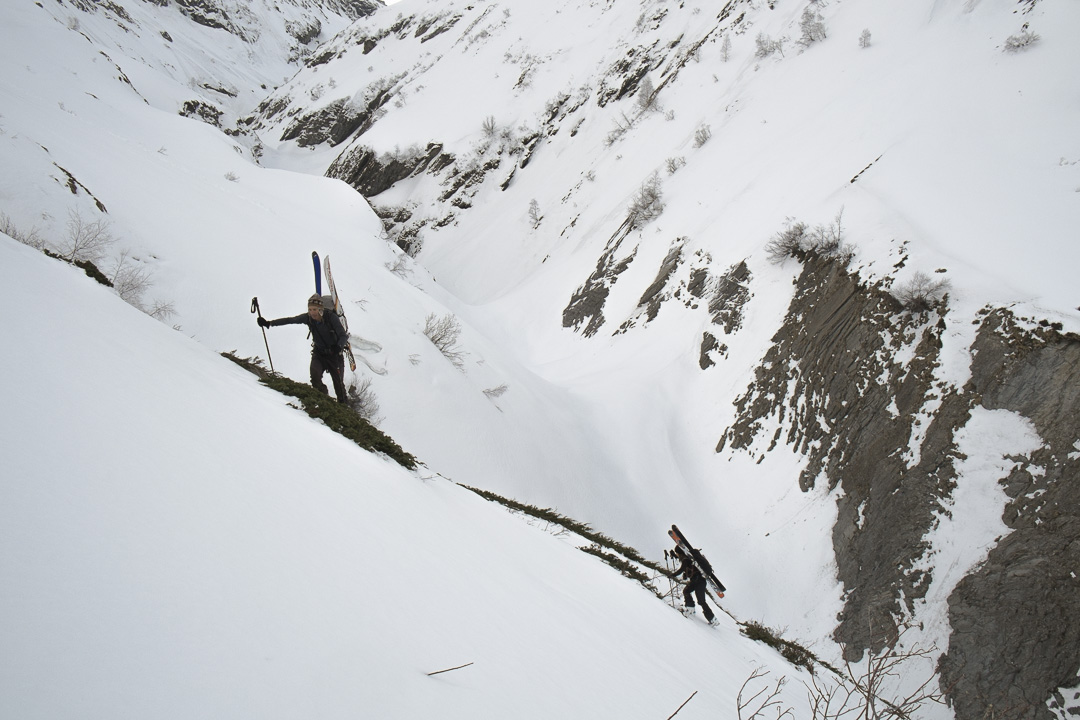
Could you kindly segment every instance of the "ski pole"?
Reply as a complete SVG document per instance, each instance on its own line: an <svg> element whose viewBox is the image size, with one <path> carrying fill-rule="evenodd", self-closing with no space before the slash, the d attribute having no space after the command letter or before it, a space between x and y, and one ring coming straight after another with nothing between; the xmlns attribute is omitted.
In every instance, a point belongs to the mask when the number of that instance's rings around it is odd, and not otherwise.
<svg viewBox="0 0 1080 720"><path fill-rule="evenodd" d="M265 328L260 326L261 328L264 339L264 344L267 350L268 358L272 373L275 372L274 369L266 335ZM253 297L251 307L251 313L257 313L259 319L262 319L257 297Z"/></svg>
<svg viewBox="0 0 1080 720"><path fill-rule="evenodd" d="M675 594L675 583L671 575L672 574L668 574L669 588L668 596L670 600L670 604L674 609L676 607ZM669 552L666 548L664 552L665 560L665 566L670 573L675 569L669 565Z"/></svg>

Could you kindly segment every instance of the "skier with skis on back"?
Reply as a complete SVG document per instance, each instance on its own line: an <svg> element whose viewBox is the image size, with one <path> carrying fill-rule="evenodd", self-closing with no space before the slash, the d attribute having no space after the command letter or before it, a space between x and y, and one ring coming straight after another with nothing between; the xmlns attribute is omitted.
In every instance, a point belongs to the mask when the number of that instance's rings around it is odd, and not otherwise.
<svg viewBox="0 0 1080 720"><path fill-rule="evenodd" d="M268 320L260 316L256 320L262 328L293 324L304 324L309 328L312 340L312 353L309 371L312 387L328 395L328 390L322 379L323 373L330 372L337 400L342 403L347 403L347 395L344 380L344 359L343 352L348 341L348 335L335 312L324 312L323 298L318 294L314 294L308 298L308 312L297 316Z"/></svg>
<svg viewBox="0 0 1080 720"><path fill-rule="evenodd" d="M712 590L717 601L725 596L726 588L716 575L711 565L702 552L691 544L678 526L673 524L667 534L675 543L674 555L681 565L673 572L667 573L674 580L680 575L685 576L687 583L684 589L684 614L692 611L695 606L692 595L696 595L698 601L703 609L706 620L711 624L715 624L715 616L706 601L707 590Z"/></svg>
<svg viewBox="0 0 1080 720"><path fill-rule="evenodd" d="M673 553L681 564L669 576L676 580L680 575L684 577L686 582L683 592L684 606L690 613L695 606L694 595L702 608L706 621L712 624L716 618L706 599L706 579L701 570L686 551L677 542Z"/></svg>

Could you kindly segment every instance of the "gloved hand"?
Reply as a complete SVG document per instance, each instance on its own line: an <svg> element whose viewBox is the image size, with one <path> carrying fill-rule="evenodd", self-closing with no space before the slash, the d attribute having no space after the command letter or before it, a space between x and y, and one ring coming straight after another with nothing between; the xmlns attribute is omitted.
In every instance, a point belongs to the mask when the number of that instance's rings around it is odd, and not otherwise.
<svg viewBox="0 0 1080 720"><path fill-rule="evenodd" d="M260 315L257 319L257 322L260 327L265 328L270 326L268 321Z"/></svg>

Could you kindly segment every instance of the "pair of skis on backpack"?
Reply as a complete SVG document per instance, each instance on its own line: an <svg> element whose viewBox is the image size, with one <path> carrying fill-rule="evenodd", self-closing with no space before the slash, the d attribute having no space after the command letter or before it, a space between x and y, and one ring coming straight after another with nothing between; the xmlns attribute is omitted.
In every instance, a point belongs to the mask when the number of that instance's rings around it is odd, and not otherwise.
<svg viewBox="0 0 1080 720"><path fill-rule="evenodd" d="M356 362L351 345L348 340L348 323L338 295L331 271L329 256L324 259L321 265L318 253L313 251L312 258L314 268L315 286L315 292L323 298L323 304L326 309L332 309L340 319L347 336L344 351L348 359L351 371L356 372ZM325 297L322 292L322 278L325 274L330 295Z"/></svg>
<svg viewBox="0 0 1080 720"><path fill-rule="evenodd" d="M673 524L667 533L685 553L692 563L706 580L707 587L714 594L716 599L723 598L727 589L716 576L711 565L701 552L687 541L685 536L679 528Z"/></svg>

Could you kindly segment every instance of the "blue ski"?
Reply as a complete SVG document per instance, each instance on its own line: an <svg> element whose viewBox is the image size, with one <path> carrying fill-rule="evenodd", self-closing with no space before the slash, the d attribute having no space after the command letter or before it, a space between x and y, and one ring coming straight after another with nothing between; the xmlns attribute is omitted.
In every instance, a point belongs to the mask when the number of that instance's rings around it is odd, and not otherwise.
<svg viewBox="0 0 1080 720"><path fill-rule="evenodd" d="M322 278L321 274L322 270L318 253L314 251L312 253L312 259L314 267L315 287L316 294L321 296L322 294L321 290Z"/></svg>

